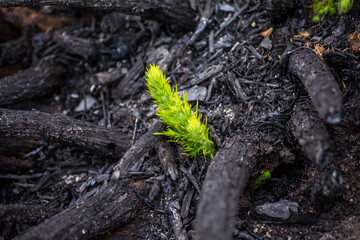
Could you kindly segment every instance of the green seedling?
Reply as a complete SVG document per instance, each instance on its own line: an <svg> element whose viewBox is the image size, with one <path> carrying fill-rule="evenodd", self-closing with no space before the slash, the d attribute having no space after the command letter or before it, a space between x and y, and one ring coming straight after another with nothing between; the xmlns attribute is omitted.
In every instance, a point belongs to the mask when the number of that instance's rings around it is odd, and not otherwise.
<svg viewBox="0 0 360 240"><path fill-rule="evenodd" d="M270 178L271 176L271 174L269 170L267 170L265 171L256 178L250 186L251 188L255 189L255 190L260 188L265 184L266 180Z"/></svg>
<svg viewBox="0 0 360 240"><path fill-rule="evenodd" d="M187 95L185 91L182 98L178 95L177 86L173 91L171 88L169 83L166 79L165 74L160 70L159 66L151 65L149 69L147 69L145 78L147 82L148 91L151 95L155 103L159 108L156 114L160 117L161 121L167 124L167 128L166 131L156 134L168 136L174 141L182 145L185 151L184 154L193 157L208 157L212 158L215 154L215 145L211 138L211 135L207 126L207 120L203 123L201 120L201 116L198 112L198 102L196 105L196 111L191 110L191 106L187 101Z"/></svg>
<svg viewBox="0 0 360 240"><path fill-rule="evenodd" d="M338 3L338 14L346 14L350 11L353 6L353 4L354 0L339 0Z"/></svg>
<svg viewBox="0 0 360 240"><path fill-rule="evenodd" d="M314 22L319 22L320 18L323 16L327 15L331 17L332 16L336 13L336 6L334 2L334 0L315 0L313 4L313 10L315 15L313 19Z"/></svg>
<svg viewBox="0 0 360 240"><path fill-rule="evenodd" d="M349 12L353 5L353 0L314 0L313 5L313 11L315 15L312 20L314 21L312 22L319 22L320 19L324 16L330 16L330 17L336 14L336 13L341 14L345 14Z"/></svg>

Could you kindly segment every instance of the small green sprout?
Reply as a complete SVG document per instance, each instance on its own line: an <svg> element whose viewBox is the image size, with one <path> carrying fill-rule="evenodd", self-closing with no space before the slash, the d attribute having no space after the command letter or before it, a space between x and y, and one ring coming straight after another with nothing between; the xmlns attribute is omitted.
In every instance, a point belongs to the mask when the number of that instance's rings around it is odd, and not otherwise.
<svg viewBox="0 0 360 240"><path fill-rule="evenodd" d="M267 170L265 171L257 177L254 181L250 186L252 188L256 190L257 189L258 189L264 185L266 180L270 178L271 176L271 174L269 170Z"/></svg>
<svg viewBox="0 0 360 240"><path fill-rule="evenodd" d="M355 1L352 0L339 0L338 3L338 12L340 15L345 14L346 14L350 11L353 6L353 2Z"/></svg>
<svg viewBox="0 0 360 240"><path fill-rule="evenodd" d="M330 16L330 17L336 14L337 13L341 15L341 14L345 14L349 12L353 5L353 0L314 0L313 5L313 11L315 15L312 20L314 21L312 22L319 22L320 18L324 16Z"/></svg>
<svg viewBox="0 0 360 240"><path fill-rule="evenodd" d="M313 10L315 15L313 19L314 22L318 22L322 16L323 16L327 15L331 17L332 16L336 13L336 6L334 2L334 0L315 0L313 4Z"/></svg>
<svg viewBox="0 0 360 240"><path fill-rule="evenodd" d="M177 86L173 91L170 86L170 85L165 76L158 66L150 65L150 69L147 69L145 78L147 82L148 91L151 95L155 103L159 108L156 114L160 117L162 122L166 123L167 127L166 131L156 134L165 135L173 139L172 141L176 142L183 146L186 155L194 157L208 157L213 158L214 154L216 153L214 143L211 138L211 135L207 126L207 121L204 123L201 122L201 116L198 112L198 103L197 103L195 112L191 110L191 106L187 101L187 95L185 91L183 94L183 99L178 95Z"/></svg>

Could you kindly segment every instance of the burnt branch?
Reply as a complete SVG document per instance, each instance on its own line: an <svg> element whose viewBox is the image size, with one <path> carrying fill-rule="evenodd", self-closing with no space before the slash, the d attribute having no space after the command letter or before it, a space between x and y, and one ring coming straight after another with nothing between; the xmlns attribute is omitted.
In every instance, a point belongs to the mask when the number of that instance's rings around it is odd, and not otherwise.
<svg viewBox="0 0 360 240"><path fill-rule="evenodd" d="M294 111L292 116L291 125L292 131L294 135L297 139L305 154L307 158L314 162L321 168L322 168L332 161L333 156L333 152L331 143L329 135L323 123L317 113L313 109L311 105L308 101L302 101L295 105Z"/></svg>
<svg viewBox="0 0 360 240"><path fill-rule="evenodd" d="M18 223L22 223L35 224L39 222L45 218L50 217L58 213L60 211L57 209L51 208L43 206L37 205L12 204L8 205L0 205L0 216L1 222Z"/></svg>
<svg viewBox="0 0 360 240"><path fill-rule="evenodd" d="M116 130L99 127L95 125L60 115L54 115L46 113L42 113L35 111L25 111L4 109L0 109L0 137L12 137L30 139L41 139L49 141L55 141L87 151L105 156L117 158L121 157L124 152L130 147L131 137L121 133L117 133Z"/></svg>
<svg viewBox="0 0 360 240"><path fill-rule="evenodd" d="M237 135L231 139L225 145L216 155L208 169L203 185L197 210L197 215L195 225L196 239L223 239L232 239L232 233L237 206L238 199L247 183L249 175L256 163L255 155L256 151L250 143L249 145L243 136Z"/></svg>
<svg viewBox="0 0 360 240"><path fill-rule="evenodd" d="M133 146L127 151L119 162L114 168L113 178L118 179L128 172L131 167L146 153L150 150L155 147L162 138L157 135L154 135L154 133L162 132L165 128L165 123L157 122L150 128L148 132L141 136Z"/></svg>
<svg viewBox="0 0 360 240"><path fill-rule="evenodd" d="M4 106L32 98L36 96L41 96L46 94L52 91L53 89L61 84L61 80L66 73L66 69L61 65L55 64L45 60L37 65L7 77L2 78L1 82L4 87L0 87L0 105Z"/></svg>
<svg viewBox="0 0 360 240"><path fill-rule="evenodd" d="M25 56L27 55L30 48L29 44L25 37L22 37L22 38L0 44L0 66L2 66L8 64L14 64L22 61Z"/></svg>
<svg viewBox="0 0 360 240"><path fill-rule="evenodd" d="M153 134L164 129L164 124L159 122L152 126L149 131L140 137L134 146L128 150L115 169L113 176L113 180L106 184L93 196L83 199L79 204L72 206L41 224L30 229L17 239L32 239L36 236L37 239L67 239L71 238L84 239L94 238L99 235L123 224L135 217L138 210L142 204L142 200L136 196L136 192L141 192L145 190L146 184L139 185L131 187L127 186L123 181L118 180L119 174L126 174L135 162L139 160L145 153L155 146L158 142L162 138Z"/></svg>
<svg viewBox="0 0 360 240"><path fill-rule="evenodd" d="M92 197L84 199L77 204L72 206L42 223L30 229L23 234L13 239L23 240L32 239L47 239L51 240L64 239L88 239L93 238L125 223L134 217L142 204L142 200L137 197L134 189L122 182L110 182L110 184L102 186L99 192Z"/></svg>
<svg viewBox="0 0 360 240"><path fill-rule="evenodd" d="M315 109L319 112L320 116L328 122L333 124L341 122L341 116L343 111L342 94L338 85L336 82L335 78L327 66L314 52L307 50L298 50L291 54L288 63L288 70L293 74L299 78L304 85L311 98Z"/></svg>
<svg viewBox="0 0 360 240"><path fill-rule="evenodd" d="M138 0L108 0L104 1L100 0L85 1L81 0L39 0L35 1L31 0L6 0L0 2L0 7L15 7L48 6L46 5L55 6L62 6L80 8L93 8L101 10L112 10L121 12L127 14L139 15L148 19L155 19L166 24L172 24L187 30L193 30L196 26L195 15L192 9L188 6L184 7L183 4L180 4L181 1L171 1L174 3L170 4L165 0L150 0L146 1Z"/></svg>

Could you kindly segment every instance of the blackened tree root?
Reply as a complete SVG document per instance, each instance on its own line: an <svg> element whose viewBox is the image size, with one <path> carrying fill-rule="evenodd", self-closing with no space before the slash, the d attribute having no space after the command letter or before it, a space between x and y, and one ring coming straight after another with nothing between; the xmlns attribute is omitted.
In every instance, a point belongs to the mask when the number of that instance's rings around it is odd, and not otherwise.
<svg viewBox="0 0 360 240"><path fill-rule="evenodd" d="M246 185L249 175L256 163L255 155L258 153L255 147L251 142L255 141L256 137L252 136L253 140L249 141L245 136L236 135L226 143L224 147L218 152L208 169L203 185L200 197L195 224L195 230L196 234L195 239L202 240L212 239L215 240L227 240L232 239L232 233L237 206L238 199Z"/></svg>
<svg viewBox="0 0 360 240"><path fill-rule="evenodd" d="M333 151L329 135L324 125L319 116L315 111L309 102L310 101L300 101L295 105L291 121L291 125L292 131L294 135L298 141L307 158L308 158L322 168L332 161L333 155Z"/></svg>
<svg viewBox="0 0 360 240"><path fill-rule="evenodd" d="M297 77L298 77L305 87L311 98L313 105L323 119L332 124L341 122L343 109L342 94L333 74L327 66L314 52L307 50L298 50L290 55L288 63L288 70Z"/></svg>

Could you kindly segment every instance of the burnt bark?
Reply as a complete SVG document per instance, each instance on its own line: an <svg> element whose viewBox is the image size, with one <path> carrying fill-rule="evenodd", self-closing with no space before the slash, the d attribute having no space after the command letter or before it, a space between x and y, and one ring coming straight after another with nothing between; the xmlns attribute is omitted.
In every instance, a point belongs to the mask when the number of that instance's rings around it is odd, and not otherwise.
<svg viewBox="0 0 360 240"><path fill-rule="evenodd" d="M309 102L305 100L299 102L295 105L292 117L291 124L292 131L294 135L298 141L307 158L308 158L322 168L332 161L333 156L333 152L331 143L329 135L326 129L324 124Z"/></svg>
<svg viewBox="0 0 360 240"><path fill-rule="evenodd" d="M8 64L14 64L22 61L26 55L27 55L30 48L28 41L23 37L22 38L4 43L0 45L0 66L2 66Z"/></svg>
<svg viewBox="0 0 360 240"><path fill-rule="evenodd" d="M110 182L110 184L105 184L99 192L92 197L84 199L77 204L72 206L42 223L30 229L23 234L14 238L19 240L34 239L47 239L51 240L64 239L88 239L93 238L114 228L118 227L127 222L135 216L142 202L143 201L136 196L135 190L125 183L123 182Z"/></svg>
<svg viewBox="0 0 360 240"><path fill-rule="evenodd" d="M112 179L108 184L104 184L100 190L94 195L84 199L78 204L70 207L41 224L30 229L22 235L15 239L86 239L93 238L125 223L135 217L138 210L142 204L142 200L136 196L136 192L141 192L145 191L147 186L144 184L137 184L136 186L128 185L123 180L118 180L121 174L123 175L127 173L135 162L139 160L143 155L157 144L161 137L154 135L153 133L161 131L165 128L163 123L158 122L152 126L147 133L141 136L135 144L125 154L115 169Z"/></svg>
<svg viewBox="0 0 360 240"><path fill-rule="evenodd" d="M140 77L144 74L145 69L143 60L141 56L139 56L136 62L129 71L124 78L120 82L116 88L113 93L114 97L114 98L118 98L123 99L129 96L132 96L138 93L140 89L144 86L144 82L140 81Z"/></svg>
<svg viewBox="0 0 360 240"><path fill-rule="evenodd" d="M337 170L331 170L321 174L315 182L311 190L311 199L313 203L316 208L324 209L329 208L334 204L336 199L341 191L343 183L343 178L341 173Z"/></svg>
<svg viewBox="0 0 360 240"><path fill-rule="evenodd" d="M41 96L46 94L52 91L53 89L61 84L61 80L66 73L66 69L61 65L56 64L43 60L42 62L35 66L19 72L10 76L5 77L0 80L2 86L0 89L0 106L8 105L32 98L36 96Z"/></svg>
<svg viewBox="0 0 360 240"><path fill-rule="evenodd" d="M178 171L177 166L174 159L175 159L172 149L169 143L164 138L157 144L156 148L160 162L164 171L166 175L170 176L173 181L175 181L178 177Z"/></svg>
<svg viewBox="0 0 360 240"><path fill-rule="evenodd" d="M154 135L154 133L161 132L165 129L165 124L160 122L156 122L149 130L149 131L139 138L135 144L127 151L119 162L114 168L113 178L118 179L124 176L133 165L146 153L150 150L157 145L157 144L162 138L157 135Z"/></svg>
<svg viewBox="0 0 360 240"><path fill-rule="evenodd" d="M147 1L137 0L109 0L105 1L99 0L86 1L80 0L39 0L35 1L31 0L6 0L0 2L0 7L10 7L33 6L44 6L48 5L57 6L63 6L79 8L95 8L101 10L113 10L128 14L139 15L148 19L155 19L166 24L172 24L187 30L193 30L196 26L194 11L188 6L184 7L181 1L174 1L170 4L165 0L151 0Z"/></svg>
<svg viewBox="0 0 360 240"><path fill-rule="evenodd" d="M46 113L42 113L34 111L24 111L16 110L0 109L0 137L11 137L31 139L41 139L51 141L55 141L87 151L97 154L110 157L119 158L130 147L131 137L121 133L117 133L116 130L99 127L90 123L84 122L60 115L53 115Z"/></svg>
<svg viewBox="0 0 360 240"><path fill-rule="evenodd" d="M335 78L325 63L313 52L309 50L298 50L290 55L288 63L288 70L301 80L310 96L315 109L319 112L320 116L328 122L333 124L341 121L343 109L342 96L341 90L336 82Z"/></svg>
<svg viewBox="0 0 360 240"><path fill-rule="evenodd" d="M50 217L58 213L61 210L38 205L11 204L9 205L0 205L0 221L6 223L6 222L11 223L20 223L35 224L46 218Z"/></svg>
<svg viewBox="0 0 360 240"><path fill-rule="evenodd" d="M197 210L197 214L195 224L196 239L207 240L207 239L220 240L232 239L232 234L238 199L247 183L249 175L256 163L255 155L257 151L251 143L247 141L245 136L236 135L226 143L224 147L218 152L208 169L203 185Z"/></svg>
<svg viewBox="0 0 360 240"><path fill-rule="evenodd" d="M8 157L1 154L0 155L0 169L4 171L19 172L21 172L31 170L34 165L34 162L29 160L25 160L16 158L12 156Z"/></svg>

